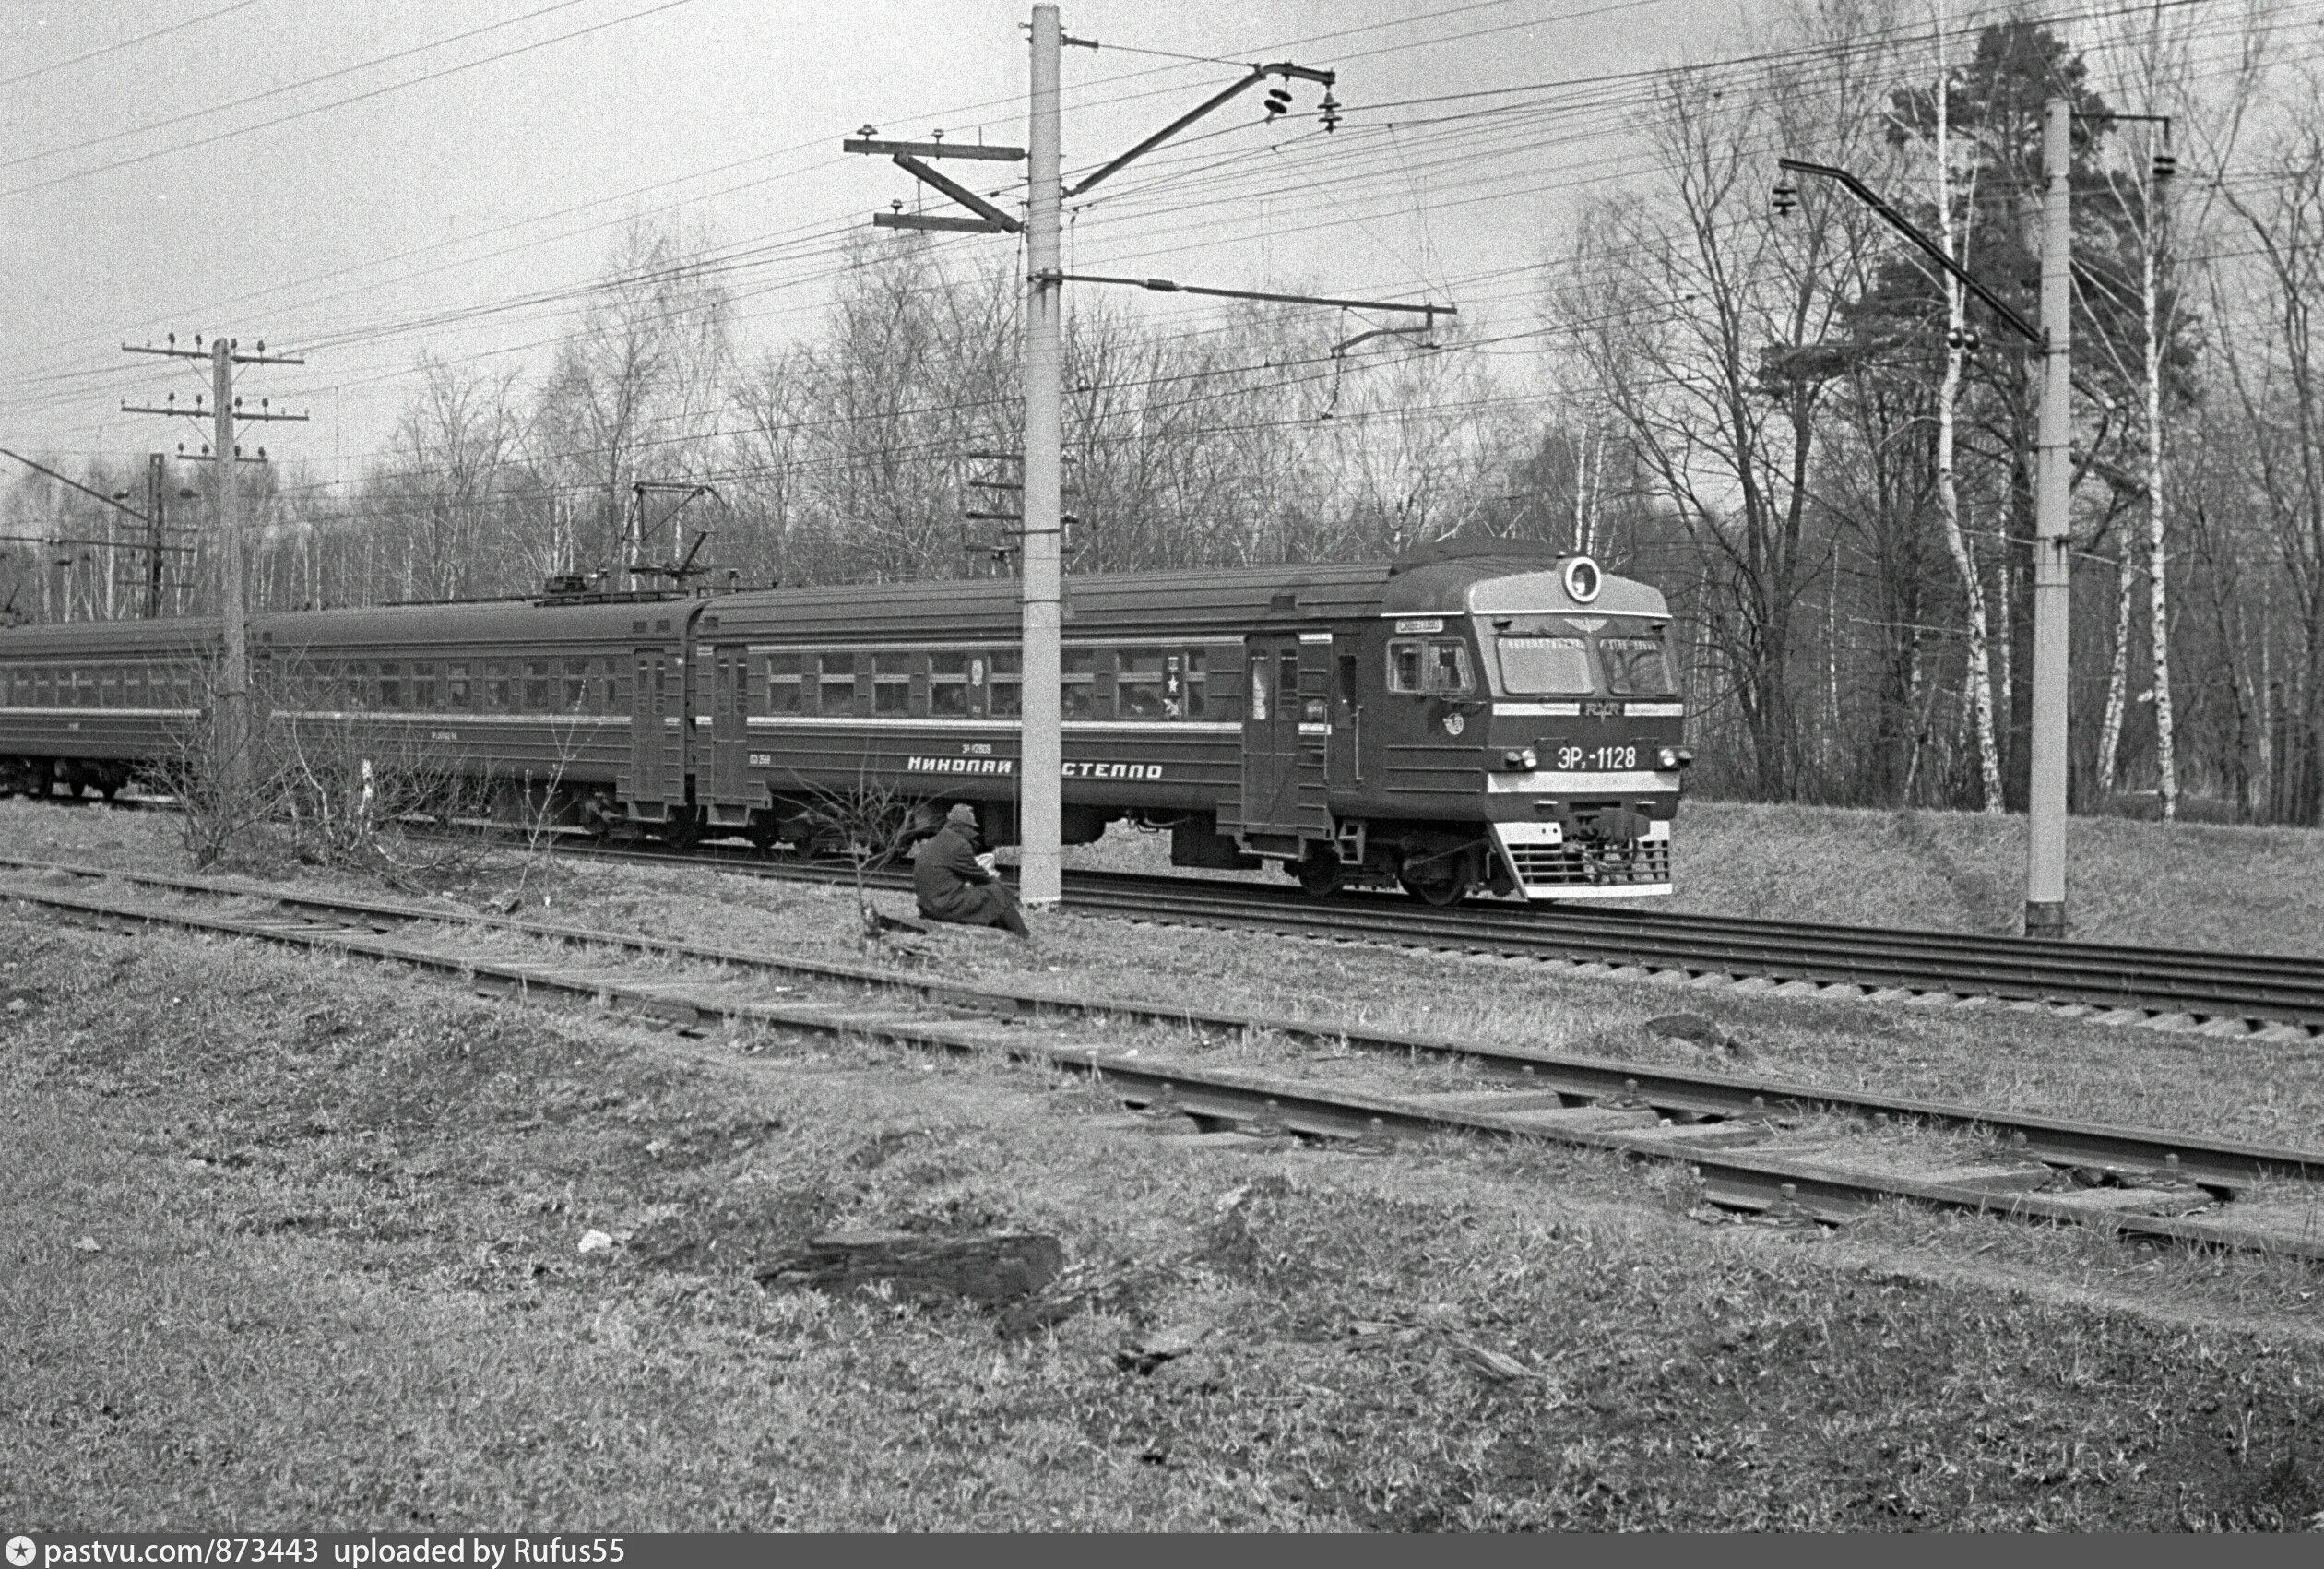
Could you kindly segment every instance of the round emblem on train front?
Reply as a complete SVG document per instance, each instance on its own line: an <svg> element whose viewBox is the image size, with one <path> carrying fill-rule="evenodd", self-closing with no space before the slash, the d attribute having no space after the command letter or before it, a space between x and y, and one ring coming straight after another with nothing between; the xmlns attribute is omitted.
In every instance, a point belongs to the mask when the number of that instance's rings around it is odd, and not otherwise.
<svg viewBox="0 0 2324 1569"><path fill-rule="evenodd" d="M1456 737L1462 734L1465 727L1465 719L1464 715L1456 711L1446 715L1441 722L1446 734Z"/></svg>

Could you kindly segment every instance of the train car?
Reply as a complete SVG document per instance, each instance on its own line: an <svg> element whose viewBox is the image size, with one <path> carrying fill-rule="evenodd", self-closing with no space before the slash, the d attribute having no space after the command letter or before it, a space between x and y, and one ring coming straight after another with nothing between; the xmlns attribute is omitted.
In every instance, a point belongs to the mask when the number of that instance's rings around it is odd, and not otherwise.
<svg viewBox="0 0 2324 1569"><path fill-rule="evenodd" d="M601 823L634 816L653 803L685 799L683 627L694 602L558 603L515 600L255 615L249 625L252 692L266 722L313 756L350 749L387 764L421 764L489 782L505 806L528 802L567 822ZM214 685L220 635L216 620L188 619L28 626L0 631L0 793L100 790L110 796L144 767L183 757L198 747L198 721Z"/></svg>
<svg viewBox="0 0 2324 1569"><path fill-rule="evenodd" d="M1683 712L1664 656L1668 608L1650 586L1605 575L1589 560L1438 553L1390 564L1088 576L1068 580L1062 656L1064 838L1085 844L1117 820L1170 833L1173 862L1200 869L1283 867L1311 891L1397 885L1435 904L1480 889L1538 899L1651 896L1671 889L1670 833L1684 767ZM977 802L990 841L1015 841L1022 677L1014 582L978 580L768 590L704 596L591 594L568 584L537 600L257 616L252 624L254 682L274 724L446 760L553 820L690 841L705 835L812 843L832 801L875 790L932 822L949 802ZM214 623L101 623L0 631L0 789L116 788L197 714Z"/></svg>
<svg viewBox="0 0 2324 1569"><path fill-rule="evenodd" d="M1450 903L1478 888L1539 899L1655 895L1670 891L1670 833L1684 766L1683 711L1664 655L1668 607L1650 586L1601 574L1595 563L1445 555L1394 564L1091 576L1068 580L1061 668L1064 839L1088 843L1118 818L1171 833L1174 863L1211 869L1279 864L1316 893L1349 886L1401 886L1428 902ZM814 799L872 784L931 803L978 802L990 840L1014 839L1021 680L1015 584L984 580L747 592L706 603L690 636L697 682L695 792L707 830L793 836Z"/></svg>
<svg viewBox="0 0 2324 1569"><path fill-rule="evenodd" d="M0 630L0 794L100 791L110 799L146 764L172 756L202 699L197 680L203 649L216 640L215 624L193 621L155 620L29 625Z"/></svg>

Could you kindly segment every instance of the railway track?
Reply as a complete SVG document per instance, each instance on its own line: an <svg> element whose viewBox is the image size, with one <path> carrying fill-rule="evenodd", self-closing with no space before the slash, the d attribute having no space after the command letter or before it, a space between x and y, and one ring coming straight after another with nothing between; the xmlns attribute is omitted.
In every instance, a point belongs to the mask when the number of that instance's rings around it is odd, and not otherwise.
<svg viewBox="0 0 2324 1569"><path fill-rule="evenodd" d="M1065 878L1065 901L1073 909L1146 921L1255 928L1316 938L1560 961L1665 982L1742 985L1786 993L1936 1005L1989 999L2108 1024L2134 1025L2276 1042L2305 1041L2324 1034L2324 960L1783 921L1641 909L1605 912L1486 903L1436 909L1388 895L1345 895L1320 900L1290 889L1216 878L1075 872ZM748 875L846 882L851 874L713 846L685 858ZM670 851L574 843L563 850L586 857L669 864ZM874 879L883 887L907 887L909 879L890 874Z"/></svg>
<svg viewBox="0 0 2324 1569"><path fill-rule="evenodd" d="M1156 923L1256 928L1329 941L1351 941L1559 962L1633 980L1934 1006L1993 1001L2101 1024L2136 1026L2273 1043L2304 1042L2324 1036L2324 959L1786 921L1630 908L1613 909L1516 906L1479 900L1438 909L1389 895L1346 894L1319 900L1284 886L1214 878L1073 871L1065 877L1065 901L1077 910ZM764 878L846 883L852 877L845 868L779 859L737 845L706 844L687 852L572 839L557 846L568 856L656 865L690 862ZM888 872L869 879L883 889L907 888L909 877ZM146 809L167 803L125 798L112 808Z"/></svg>
<svg viewBox="0 0 2324 1569"><path fill-rule="evenodd" d="M1095 1080L1156 1126L1289 1140L1380 1142L1410 1135L1457 1134L1565 1146L1692 1168L1712 1205L1735 1213L1837 1225L1894 1201L2093 1228L2141 1241L2324 1259L2324 1152L1846 1091L1748 1076L1654 1067L1447 1037L1408 1035L1007 987L987 987L807 957L777 957L627 934L334 896L282 893L211 882L0 857L0 896L84 924L133 929L159 925L360 955L434 972L492 994L584 1004L646 1016L692 1033L781 1031L850 1036L924 1050L981 1053ZM1307 1076L1252 1073L1210 1062L1221 1035L1279 1036L1337 1052L1296 1060ZM493 940L549 946L557 957L491 955Z"/></svg>

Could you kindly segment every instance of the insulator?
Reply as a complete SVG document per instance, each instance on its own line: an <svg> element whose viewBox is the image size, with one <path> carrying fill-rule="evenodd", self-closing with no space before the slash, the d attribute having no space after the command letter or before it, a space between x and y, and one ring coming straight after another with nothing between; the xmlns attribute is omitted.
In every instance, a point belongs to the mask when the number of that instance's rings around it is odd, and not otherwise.
<svg viewBox="0 0 2324 1569"><path fill-rule="evenodd" d="M2174 178L2176 172L2176 160L2174 154L2167 152L2162 152L2155 155L2152 161L2152 172L2154 180L2164 181Z"/></svg>
<svg viewBox="0 0 2324 1569"><path fill-rule="evenodd" d="M1327 133L1334 130L1341 118L1340 112L1341 106L1328 89L1321 105L1321 121Z"/></svg>
<svg viewBox="0 0 2324 1569"><path fill-rule="evenodd" d="M1798 207L1798 191L1787 179L1777 184L1773 190L1773 211L1779 216L1788 216Z"/></svg>

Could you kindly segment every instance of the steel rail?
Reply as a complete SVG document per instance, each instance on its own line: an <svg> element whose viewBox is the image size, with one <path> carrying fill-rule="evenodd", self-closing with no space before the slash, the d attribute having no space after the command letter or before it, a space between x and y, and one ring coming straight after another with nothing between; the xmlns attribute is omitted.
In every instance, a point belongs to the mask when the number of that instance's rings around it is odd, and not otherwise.
<svg viewBox="0 0 2324 1569"><path fill-rule="evenodd" d="M1948 994L2246 1025L2245 1033L2278 1025L2308 1034L2324 1033L2324 960L1930 932L1803 923L1640 909L1603 914L1475 902L1436 909L1390 895L1346 894L1321 899L1289 889L1225 879L1084 871L1066 875L1065 903L1083 911L1144 920L1253 927L1332 940L1362 939L1403 946L1491 953L1712 977L1749 978L1921 995ZM848 882L849 872L766 860L762 852L700 847L685 858L762 877ZM575 843L560 849L581 857L670 864L672 851ZM880 887L903 887L908 879L888 873L869 879Z"/></svg>
<svg viewBox="0 0 2324 1569"><path fill-rule="evenodd" d="M2018 1155L2051 1165L2177 1181L2225 1195L2261 1180L2324 1181L2324 1153L2192 1134L1860 1091L1761 1076L1647 1064L1437 1033L1386 1031L1344 1021L1288 1018L1065 993L1060 989L961 982L806 956L773 956L717 945L349 896L254 888L211 880L0 856L0 868L226 898L262 899L281 909L385 932L414 924L453 925L785 976L813 978L909 995L923 1004L1009 1017L1061 1015L1086 1020L1122 1020L1237 1035L1267 1035L1385 1055L1457 1061L1471 1072L1516 1088L1556 1095L1570 1105L1646 1108L1681 1124L1809 1113L1987 1132ZM15 886L0 882L0 898L19 896Z"/></svg>
<svg viewBox="0 0 2324 1569"><path fill-rule="evenodd" d="M665 1018L701 1032L704 1023L852 1036L908 1047L989 1055L1049 1071L1076 1074L1111 1090L1123 1103L1261 1132L1340 1139L1463 1134L1546 1144L1688 1165L1722 1205L1837 1224L1904 1200L1944 1210L2064 1223L2143 1242L2324 1261L2324 1238L2243 1230L2213 1220L2096 1209L2062 1199L1903 1175L1851 1171L1773 1155L1754 1155L1682 1142L1673 1135L1572 1125L1546 1126L1518 1105L1500 1111L1395 1096L1177 1064L1144 1062L1124 1052L1028 1041L1006 1025L736 999L679 983L626 981L555 967L437 952L346 926L166 909L52 887L7 889L6 897L65 911L86 923L126 931L159 925L358 955L452 977L491 993L587 1002Z"/></svg>
<svg viewBox="0 0 2324 1569"><path fill-rule="evenodd" d="M1777 921L1635 909L1604 911L1471 902L1437 909L1391 896L1349 893L1320 900L1288 888L1215 878L1077 871L1066 876L1065 903L1085 911L1135 919L1257 928L1332 940L1361 939L1410 947L1494 953L1706 978L1757 979L1907 995L1979 997L2122 1014L2105 1022L2179 1019L2226 1036L2268 1032L2271 1040L2324 1035L2324 960L2300 957ZM576 856L667 865L691 861L759 877L847 882L848 871L768 860L763 851L707 845L684 852L567 840L558 850ZM895 888L906 879L875 873L873 885Z"/></svg>

